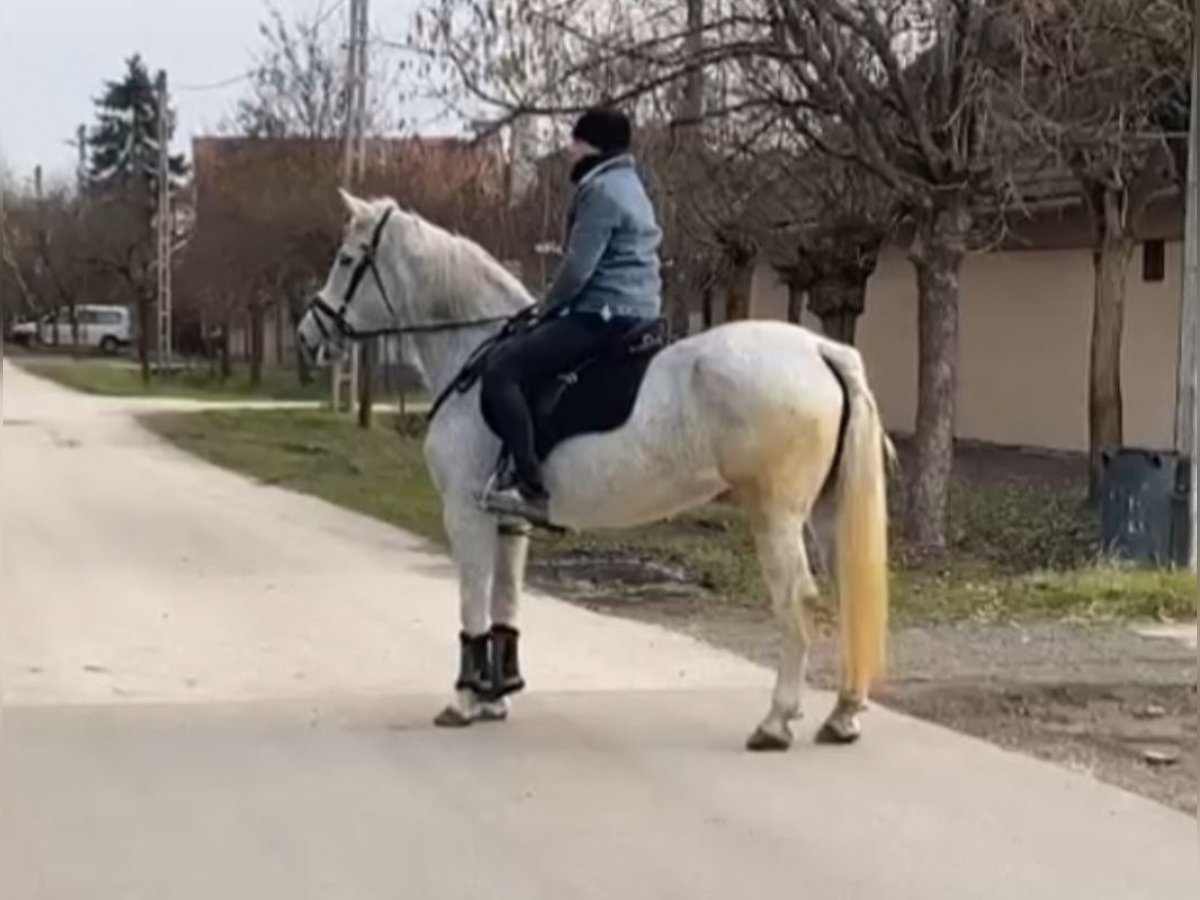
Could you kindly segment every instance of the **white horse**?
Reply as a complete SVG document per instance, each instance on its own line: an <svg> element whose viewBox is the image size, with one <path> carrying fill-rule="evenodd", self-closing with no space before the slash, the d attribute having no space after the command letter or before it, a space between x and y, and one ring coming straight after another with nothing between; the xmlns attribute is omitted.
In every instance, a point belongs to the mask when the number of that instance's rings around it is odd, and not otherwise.
<svg viewBox="0 0 1200 900"><path fill-rule="evenodd" d="M784 749L793 741L789 723L798 718L811 630L805 603L817 593L803 541L803 528L828 480L836 486L836 583L840 601L841 678L837 704L817 735L820 741L846 743L856 740L869 686L883 663L887 616L886 455L889 449L858 352L784 322L746 321L717 327L669 345L651 361L629 420L617 430L574 437L554 448L543 465L552 523L569 529L624 528L660 520L730 493L748 516L764 578L782 632L783 647L770 709L747 742L750 749ZM405 333L431 390L445 391L475 349L533 300L521 283L482 248L384 200L365 201L342 192L351 217L337 261L298 328L299 341L311 351L340 351L344 340L382 333ZM507 715L506 694L522 687L516 659L517 618L528 545L528 530L510 527L482 509L477 498L495 469L501 445L481 415L477 385L462 393L452 393L429 425L424 454L443 503L444 524L461 582L462 675L438 725L459 725Z"/></svg>

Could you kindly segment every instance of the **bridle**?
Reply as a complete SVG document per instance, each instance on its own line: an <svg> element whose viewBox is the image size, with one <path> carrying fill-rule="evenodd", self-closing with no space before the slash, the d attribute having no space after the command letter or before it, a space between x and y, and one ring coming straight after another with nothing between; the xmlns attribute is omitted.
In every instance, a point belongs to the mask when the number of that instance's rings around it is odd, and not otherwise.
<svg viewBox="0 0 1200 900"><path fill-rule="evenodd" d="M330 325L349 340L365 340L382 336L442 333L504 323L499 332L482 341L472 354L456 378L436 397L426 418L431 421L451 395L465 392L478 377L489 354L498 344L518 330L530 327L535 320L536 307L529 307L513 315L492 316L477 319L404 325L399 324L399 315L388 294L375 259L383 232L395 207L388 207L373 230L371 239L352 274L340 309L335 309L319 295L309 302L309 311L323 338L328 342L333 336ZM353 327L346 319L346 312L354 298L358 288L369 271L394 322L393 327L371 330L361 330Z"/></svg>
<svg viewBox="0 0 1200 900"><path fill-rule="evenodd" d="M325 341L332 338L331 325L343 336L352 340L365 340L381 336L436 333L466 329L507 321L510 316L494 316L479 319L407 325L399 325L399 314L388 293L376 262L376 256L383 232L395 208L389 206L373 229L372 236L351 276L340 308L335 308L318 295L310 301L309 310ZM360 285L369 271L394 324L386 328L367 330L355 329L347 320L346 315Z"/></svg>

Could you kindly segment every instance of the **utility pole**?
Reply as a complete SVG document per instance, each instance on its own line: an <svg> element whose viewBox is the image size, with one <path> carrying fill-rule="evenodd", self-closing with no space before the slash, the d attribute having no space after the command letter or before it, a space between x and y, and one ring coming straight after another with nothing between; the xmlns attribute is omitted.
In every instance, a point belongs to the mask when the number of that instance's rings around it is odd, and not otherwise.
<svg viewBox="0 0 1200 900"><path fill-rule="evenodd" d="M40 276L44 270L48 238L44 216L43 175L43 168L41 164L35 164L33 178L34 193L37 216L36 234L38 245L38 252L34 260L34 274ZM50 321L50 342L57 348L60 343L61 324L59 320L59 311L56 305L52 311L53 317ZM39 303L44 302L45 298L39 294Z"/></svg>
<svg viewBox="0 0 1200 900"><path fill-rule="evenodd" d="M158 369L161 374L168 370L172 357L172 253L173 235L171 201L169 153L169 101L166 72L160 69L156 82L157 121L157 198L156 232L157 238L157 336Z"/></svg>
<svg viewBox="0 0 1200 900"><path fill-rule="evenodd" d="M81 217L83 213L87 180L86 149L86 126L80 123L75 132L75 139L63 141L76 150L76 158L74 212L76 216ZM73 291L67 298L73 355L77 355L80 349L79 316L77 305L78 297ZM86 282L84 288L80 293L86 301L87 295Z"/></svg>
<svg viewBox="0 0 1200 900"><path fill-rule="evenodd" d="M1175 450L1191 459L1189 522L1190 528L1189 563L1194 571L1197 560L1197 495L1200 490L1197 480L1197 307L1200 288L1200 0L1195 0L1188 155L1187 160L1183 295L1181 301L1175 427Z"/></svg>
<svg viewBox="0 0 1200 900"><path fill-rule="evenodd" d="M77 195L81 200L86 186L87 176L86 141L86 125L80 124L76 131L76 139L74 143L77 153L76 185Z"/></svg>
<svg viewBox="0 0 1200 900"><path fill-rule="evenodd" d="M343 180L348 187L354 187L361 183L365 170L366 112L366 95L368 76L368 53L369 29L368 0L350 0L348 49L346 82L347 88L347 104L344 132Z"/></svg>
<svg viewBox="0 0 1200 900"><path fill-rule="evenodd" d="M350 0L346 79L346 104L343 135L343 182L348 190L360 188L365 174L366 152L366 97L369 67L368 58L369 24L368 0ZM332 401L335 412L342 408L341 395L344 387L352 404L353 391L357 386L359 423L362 428L370 427L372 410L373 364L373 342L352 345L350 353L335 365L332 375Z"/></svg>

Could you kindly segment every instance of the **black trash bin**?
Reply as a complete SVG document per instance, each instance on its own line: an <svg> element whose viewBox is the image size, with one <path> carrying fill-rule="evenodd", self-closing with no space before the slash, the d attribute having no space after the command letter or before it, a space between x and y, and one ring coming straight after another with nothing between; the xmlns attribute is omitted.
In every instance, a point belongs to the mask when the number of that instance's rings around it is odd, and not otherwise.
<svg viewBox="0 0 1200 900"><path fill-rule="evenodd" d="M1102 553L1108 558L1146 565L1161 566L1186 565L1189 534L1188 507L1190 468L1187 460L1178 454L1133 448L1122 448L1102 452L1102 476L1100 488Z"/></svg>
<svg viewBox="0 0 1200 900"><path fill-rule="evenodd" d="M1172 551L1171 558L1176 566L1185 567L1190 564L1192 543L1194 539L1190 513L1192 497L1192 461L1190 457L1177 457L1177 468L1176 487L1172 501Z"/></svg>

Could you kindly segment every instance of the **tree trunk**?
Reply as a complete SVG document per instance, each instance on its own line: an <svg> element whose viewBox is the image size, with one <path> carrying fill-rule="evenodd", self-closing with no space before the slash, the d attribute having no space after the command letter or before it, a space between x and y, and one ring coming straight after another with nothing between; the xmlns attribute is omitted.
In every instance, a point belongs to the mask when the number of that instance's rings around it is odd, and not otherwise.
<svg viewBox="0 0 1200 900"><path fill-rule="evenodd" d="M865 307L868 273L856 270L851 274L845 272L820 278L813 283L809 291L809 309L820 318L824 333L828 338L853 346L855 338L857 321Z"/></svg>
<svg viewBox="0 0 1200 900"><path fill-rule="evenodd" d="M143 383L148 385L150 381L150 357L149 336L151 325L151 307L149 298L139 291L137 304L138 324L138 352Z"/></svg>
<svg viewBox="0 0 1200 900"><path fill-rule="evenodd" d="M671 334L673 339L679 339L687 336L690 326L690 300L685 279L677 273L667 281L668 287L666 297L666 311Z"/></svg>
<svg viewBox="0 0 1200 900"><path fill-rule="evenodd" d="M230 354L230 335L232 324L231 317L227 314L223 317L220 327L219 346L218 350L220 358L220 374L222 381L226 381L232 376L232 368Z"/></svg>
<svg viewBox="0 0 1200 900"><path fill-rule="evenodd" d="M298 342L294 348L294 354L296 362L298 379L300 385L304 387L311 386L314 382L314 378L310 362L303 349Z"/></svg>
<svg viewBox="0 0 1200 900"><path fill-rule="evenodd" d="M807 288L796 281L788 280L787 285L788 296L787 319L790 323L797 324L802 323Z"/></svg>
<svg viewBox="0 0 1200 900"><path fill-rule="evenodd" d="M824 335L836 341L850 346L854 346L856 332L857 316L844 310L820 316Z"/></svg>
<svg viewBox="0 0 1200 900"><path fill-rule="evenodd" d="M1097 219L1097 243L1093 258L1095 276L1089 371L1089 439L1090 461L1089 496L1096 498L1101 472L1101 450L1119 447L1123 441L1123 405L1120 373L1127 271L1135 246L1121 215L1122 197L1118 191L1105 190Z"/></svg>
<svg viewBox="0 0 1200 900"><path fill-rule="evenodd" d="M730 322L751 318L752 308L752 295L755 255L751 252L736 246L728 251L729 272L726 286L725 321Z"/></svg>
<svg viewBox="0 0 1200 900"><path fill-rule="evenodd" d="M358 372L358 426L363 429L368 429L372 427L373 407L374 368L376 356L376 342L373 338L362 342L359 346L360 352Z"/></svg>
<svg viewBox="0 0 1200 900"><path fill-rule="evenodd" d="M250 347L250 386L256 388L261 385L264 350L264 310L255 302L249 309Z"/></svg>
<svg viewBox="0 0 1200 900"><path fill-rule="evenodd" d="M314 379L309 359L300 343L295 337L296 331L306 311L306 306L301 297L296 291L288 292L287 308L293 341L293 355L296 364L299 382L303 386L308 386L312 384Z"/></svg>
<svg viewBox="0 0 1200 900"><path fill-rule="evenodd" d="M275 347L274 348L274 362L280 368L284 368L286 364L284 349L284 319L281 307L275 306L272 311L272 317L274 324Z"/></svg>
<svg viewBox="0 0 1200 900"><path fill-rule="evenodd" d="M957 372L960 275L970 223L969 211L960 203L930 210L919 224L911 255L917 273L918 291L919 364L915 459L909 480L907 530L914 551L923 555L938 555L946 549L946 509L953 459Z"/></svg>
<svg viewBox="0 0 1200 900"><path fill-rule="evenodd" d="M715 293L714 286L710 283L703 288L702 299L702 325L705 330L712 328L715 321Z"/></svg>
<svg viewBox="0 0 1200 900"><path fill-rule="evenodd" d="M72 358L78 358L81 349L80 345L79 320L78 310L74 300L70 300L68 307L68 313L71 325L72 339L72 349L71 354Z"/></svg>

